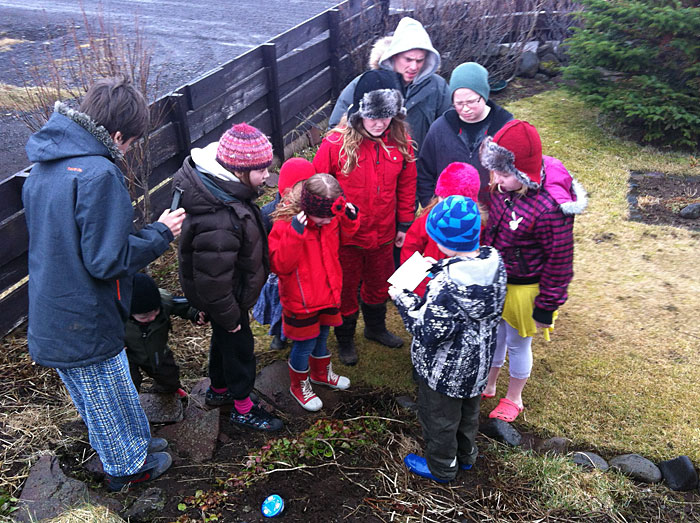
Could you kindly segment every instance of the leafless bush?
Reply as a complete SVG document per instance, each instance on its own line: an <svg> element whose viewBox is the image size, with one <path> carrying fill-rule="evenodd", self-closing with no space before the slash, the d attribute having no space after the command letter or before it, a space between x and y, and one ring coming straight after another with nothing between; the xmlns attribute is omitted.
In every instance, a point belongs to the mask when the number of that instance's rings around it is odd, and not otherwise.
<svg viewBox="0 0 700 523"><path fill-rule="evenodd" d="M92 83L100 78L122 75L129 77L150 103L154 100L158 86L158 76L152 75L151 66L153 49L146 39L135 16L133 27L127 29L108 22L101 10L94 19L89 19L83 5L82 10L82 26L71 21L60 46L47 44L28 69L15 66L24 88L25 96L17 99L15 105L15 115L34 132L41 128L52 114L55 101L62 100L77 105ZM149 148L149 132L145 137L133 145L123 164L131 195L138 203L137 207L143 217L147 219L150 213L149 182L151 167ZM163 114L151 114L151 130L156 129L163 120Z"/></svg>
<svg viewBox="0 0 700 523"><path fill-rule="evenodd" d="M430 35L433 45L441 54L443 71L449 72L461 63L471 61L477 62L488 68L492 81L507 80L514 76L526 42L535 38L539 18L547 16L549 22L562 25L560 11L566 8L571 9L573 2L565 0L431 0L424 2L415 2L415 6L406 3L405 8L422 23ZM564 30L556 25L558 33Z"/></svg>

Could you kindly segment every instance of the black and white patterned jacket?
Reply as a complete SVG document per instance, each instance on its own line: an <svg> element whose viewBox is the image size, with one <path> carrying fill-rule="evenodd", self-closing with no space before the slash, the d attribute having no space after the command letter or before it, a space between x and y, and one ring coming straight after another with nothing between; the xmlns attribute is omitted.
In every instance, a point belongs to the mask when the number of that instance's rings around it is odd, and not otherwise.
<svg viewBox="0 0 700 523"><path fill-rule="evenodd" d="M424 300L413 292L403 291L394 300L408 331L414 336L411 350L412 362L418 373L427 383L431 389L451 397L468 398L481 394L485 388L496 343L497 328L503 309L506 291L506 274L503 262L495 249L484 245L476 258L462 257L450 257L439 261L432 270L435 276L428 284Z"/></svg>

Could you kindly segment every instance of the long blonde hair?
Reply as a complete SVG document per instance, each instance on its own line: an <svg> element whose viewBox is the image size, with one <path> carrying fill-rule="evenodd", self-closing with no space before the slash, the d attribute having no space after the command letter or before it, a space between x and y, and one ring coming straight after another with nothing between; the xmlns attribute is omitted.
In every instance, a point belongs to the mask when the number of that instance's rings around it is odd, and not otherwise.
<svg viewBox="0 0 700 523"><path fill-rule="evenodd" d="M351 125L348 121L347 116L343 117L337 126L329 131L329 135L335 132L340 134L343 142L340 151L340 157L345 156L346 160L341 172L346 176L357 167L359 147L364 138L377 142L384 150L388 152L384 142L379 138L371 136L364 128L361 118L356 118L355 125ZM412 162L416 159L412 156L413 144L409 139L408 130L408 126L405 121L405 116L401 115L397 115L392 118L389 127L389 138L397 144L399 151L405 162Z"/></svg>
<svg viewBox="0 0 700 523"><path fill-rule="evenodd" d="M317 173L306 180L296 184L291 188L286 190L280 202L270 216L273 222L279 220L290 221L302 210L301 205L301 194L304 187L312 194L318 196L335 200L342 194L342 189L336 178L329 174L325 173Z"/></svg>

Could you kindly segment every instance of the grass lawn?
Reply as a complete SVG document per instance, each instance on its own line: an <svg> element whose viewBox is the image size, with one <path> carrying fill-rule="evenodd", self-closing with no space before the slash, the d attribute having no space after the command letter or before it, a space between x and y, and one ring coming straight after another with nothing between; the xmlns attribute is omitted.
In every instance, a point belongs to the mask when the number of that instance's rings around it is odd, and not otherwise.
<svg viewBox="0 0 700 523"><path fill-rule="evenodd" d="M607 456L634 451L654 461L687 454L695 464L700 462L700 368L695 362L700 339L695 319L700 307L700 275L695 268L700 250L700 232L628 221L628 176L630 170L655 171L678 175L700 175L699 160L691 155L664 152L616 139L597 127L597 114L561 88L505 105L517 117L535 125L542 136L544 153L559 158L589 192L589 208L575 222L575 277L569 289L569 299L562 309L550 343L538 335L533 342L534 362L533 373L524 393L526 411L517 424L542 436L567 436L578 446L598 450ZM410 391L407 359L387 351L373 352L369 345L359 366L348 373L353 380ZM499 394L504 395L508 380L504 371L499 382ZM485 402L484 410L496 405L496 399Z"/></svg>

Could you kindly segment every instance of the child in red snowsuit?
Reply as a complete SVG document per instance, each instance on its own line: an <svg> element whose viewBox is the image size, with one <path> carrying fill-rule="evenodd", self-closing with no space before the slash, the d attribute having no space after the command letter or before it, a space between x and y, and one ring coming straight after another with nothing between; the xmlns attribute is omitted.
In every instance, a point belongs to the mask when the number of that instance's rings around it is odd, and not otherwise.
<svg viewBox="0 0 700 523"><path fill-rule="evenodd" d="M331 174L338 180L348 199L357 205L362 214L362 224L346 246L340 248L340 258L343 274L343 288L341 304L342 325L335 329L339 350L340 361L346 365L356 365L358 358L353 340L358 316L358 288L360 288L361 306L365 323L365 337L390 347L399 347L404 343L402 339L387 331L385 322L388 285L387 280L394 271L393 246L401 247L407 230L415 216L416 170L411 143L404 121L405 111L402 94L395 88L395 72L374 70L362 75L355 89L353 105L348 109L348 117L325 137L313 161L316 171Z"/></svg>
<svg viewBox="0 0 700 523"><path fill-rule="evenodd" d="M346 201L338 181L329 174L321 173L313 176L286 194L275 212L271 215L274 222L269 238L271 270L278 275L284 335L293 341L289 362L290 392L296 401L306 410L317 411L322 408L322 402L313 392L310 381L343 390L351 385L348 379L333 372L326 343L330 328L341 324L340 304L343 276L338 254L341 245L357 231L359 223L356 207Z"/></svg>

